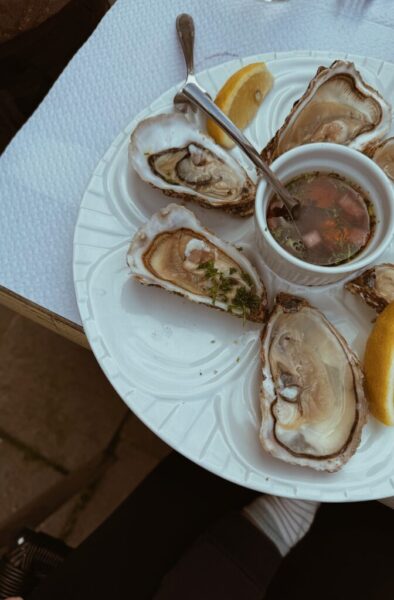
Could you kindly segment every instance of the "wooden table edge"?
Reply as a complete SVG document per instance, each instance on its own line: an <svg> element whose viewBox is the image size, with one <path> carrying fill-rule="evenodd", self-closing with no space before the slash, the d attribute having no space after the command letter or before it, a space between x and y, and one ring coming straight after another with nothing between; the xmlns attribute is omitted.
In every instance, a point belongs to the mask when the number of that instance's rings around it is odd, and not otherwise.
<svg viewBox="0 0 394 600"><path fill-rule="evenodd" d="M90 347L82 326L75 323L66 318L39 305L29 300L5 287L0 285L0 304L14 311L24 317L26 317L54 332L90 350Z"/></svg>

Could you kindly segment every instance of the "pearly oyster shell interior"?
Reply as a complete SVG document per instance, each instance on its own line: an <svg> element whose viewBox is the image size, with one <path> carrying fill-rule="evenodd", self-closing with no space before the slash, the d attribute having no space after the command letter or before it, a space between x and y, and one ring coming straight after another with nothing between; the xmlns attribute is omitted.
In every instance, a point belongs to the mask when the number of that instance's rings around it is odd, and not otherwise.
<svg viewBox="0 0 394 600"><path fill-rule="evenodd" d="M319 310L308 304L304 299L282 293L277 296L275 306L266 324L262 339L262 375L261 398L262 419L260 438L263 447L275 457L295 465L308 466L318 470L335 471L345 464L354 453L360 441L362 427L366 421L367 407L363 384L363 374L358 360L345 341Z"/></svg>
<svg viewBox="0 0 394 600"><path fill-rule="evenodd" d="M259 322L264 321L267 301L265 288L258 274L247 258L232 245L222 240L204 228L191 211L177 204L171 204L154 215L135 235L130 246L127 258L133 277L141 283L148 285L156 285L170 292L179 294L195 302L217 308L248 320Z"/></svg>
<svg viewBox="0 0 394 600"><path fill-rule="evenodd" d="M192 200L208 208L218 208L237 215L246 216L252 214L254 210L255 185L245 170L229 153L200 131L196 124L188 119L184 114L173 113L154 116L140 122L132 134L129 147L129 162L141 178L167 195L185 200Z"/></svg>
<svg viewBox="0 0 394 600"><path fill-rule="evenodd" d="M348 282L345 286L347 290L356 295L359 295L364 301L378 312L382 312L389 303L394 302L394 264L385 263L366 270L354 279Z"/></svg>
<svg viewBox="0 0 394 600"><path fill-rule="evenodd" d="M373 159L382 169L388 177L394 181L394 136L385 140L376 147L371 155Z"/></svg>
<svg viewBox="0 0 394 600"><path fill-rule="evenodd" d="M359 150L363 150L383 137L391 126L391 107L379 92L366 83L351 62L337 60L329 67L320 67L315 77L311 80L305 93L294 105L284 123L262 152L262 157L270 163L286 151L303 144L317 142L332 142L347 145Z"/></svg>

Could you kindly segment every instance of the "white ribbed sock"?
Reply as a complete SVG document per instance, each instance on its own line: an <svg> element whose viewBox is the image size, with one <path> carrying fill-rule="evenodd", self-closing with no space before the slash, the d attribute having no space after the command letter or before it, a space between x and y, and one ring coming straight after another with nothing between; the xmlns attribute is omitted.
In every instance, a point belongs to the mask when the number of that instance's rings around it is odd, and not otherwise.
<svg viewBox="0 0 394 600"><path fill-rule="evenodd" d="M300 500L296 500L273 496L263 495L254 500L254 501L243 509L244 516L250 520L255 526L266 534L276 546L282 556L285 556L293 546L299 542L309 529L313 521L317 509L320 503L316 502Z"/></svg>

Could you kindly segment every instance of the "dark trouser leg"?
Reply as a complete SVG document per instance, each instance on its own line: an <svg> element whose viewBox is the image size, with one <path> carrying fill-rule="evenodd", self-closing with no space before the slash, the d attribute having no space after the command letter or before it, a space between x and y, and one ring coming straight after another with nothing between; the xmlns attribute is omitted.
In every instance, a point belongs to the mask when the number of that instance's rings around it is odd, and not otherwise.
<svg viewBox="0 0 394 600"><path fill-rule="evenodd" d="M226 516L216 523L193 544L164 579L154 600L261 600L282 559L277 549L269 539L240 514L233 513Z"/></svg>
<svg viewBox="0 0 394 600"><path fill-rule="evenodd" d="M297 546L283 560L276 576L271 583L266 596L266 600L356 600L388 600L394 598L394 511L376 502L363 502L346 504L323 504L318 511L314 522L309 532Z"/></svg>
<svg viewBox="0 0 394 600"><path fill-rule="evenodd" d="M32 594L29 600L113 600L123 598L136 600L151 598L165 573L170 570L181 555L204 530L227 512L239 509L255 497L256 493L222 480L174 453L160 465L114 513L107 521L95 531L43 585Z"/></svg>

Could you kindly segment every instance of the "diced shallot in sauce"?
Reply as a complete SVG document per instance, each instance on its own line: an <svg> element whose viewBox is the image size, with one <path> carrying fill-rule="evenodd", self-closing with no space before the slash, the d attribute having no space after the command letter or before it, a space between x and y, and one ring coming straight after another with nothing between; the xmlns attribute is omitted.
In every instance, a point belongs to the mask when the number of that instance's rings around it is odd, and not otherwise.
<svg viewBox="0 0 394 600"><path fill-rule="evenodd" d="M307 248L312 248L316 246L322 242L322 239L320 234L317 230L313 230L303 235L302 238L304 243Z"/></svg>
<svg viewBox="0 0 394 600"><path fill-rule="evenodd" d="M346 214L353 218L357 220L363 220L365 213L365 207L353 194L353 198L350 194L346 193L339 199L338 204Z"/></svg>
<svg viewBox="0 0 394 600"><path fill-rule="evenodd" d="M267 221L270 232L278 243L290 253L308 262L321 265L332 266L350 261L364 249L373 235L375 220L373 204L361 188L337 174L314 172L299 176L289 182L286 186L290 193L300 201L300 209L297 218L297 231L288 216L287 210L275 195L269 204L267 212ZM296 243L300 233L305 247L300 249L300 245Z"/></svg>

